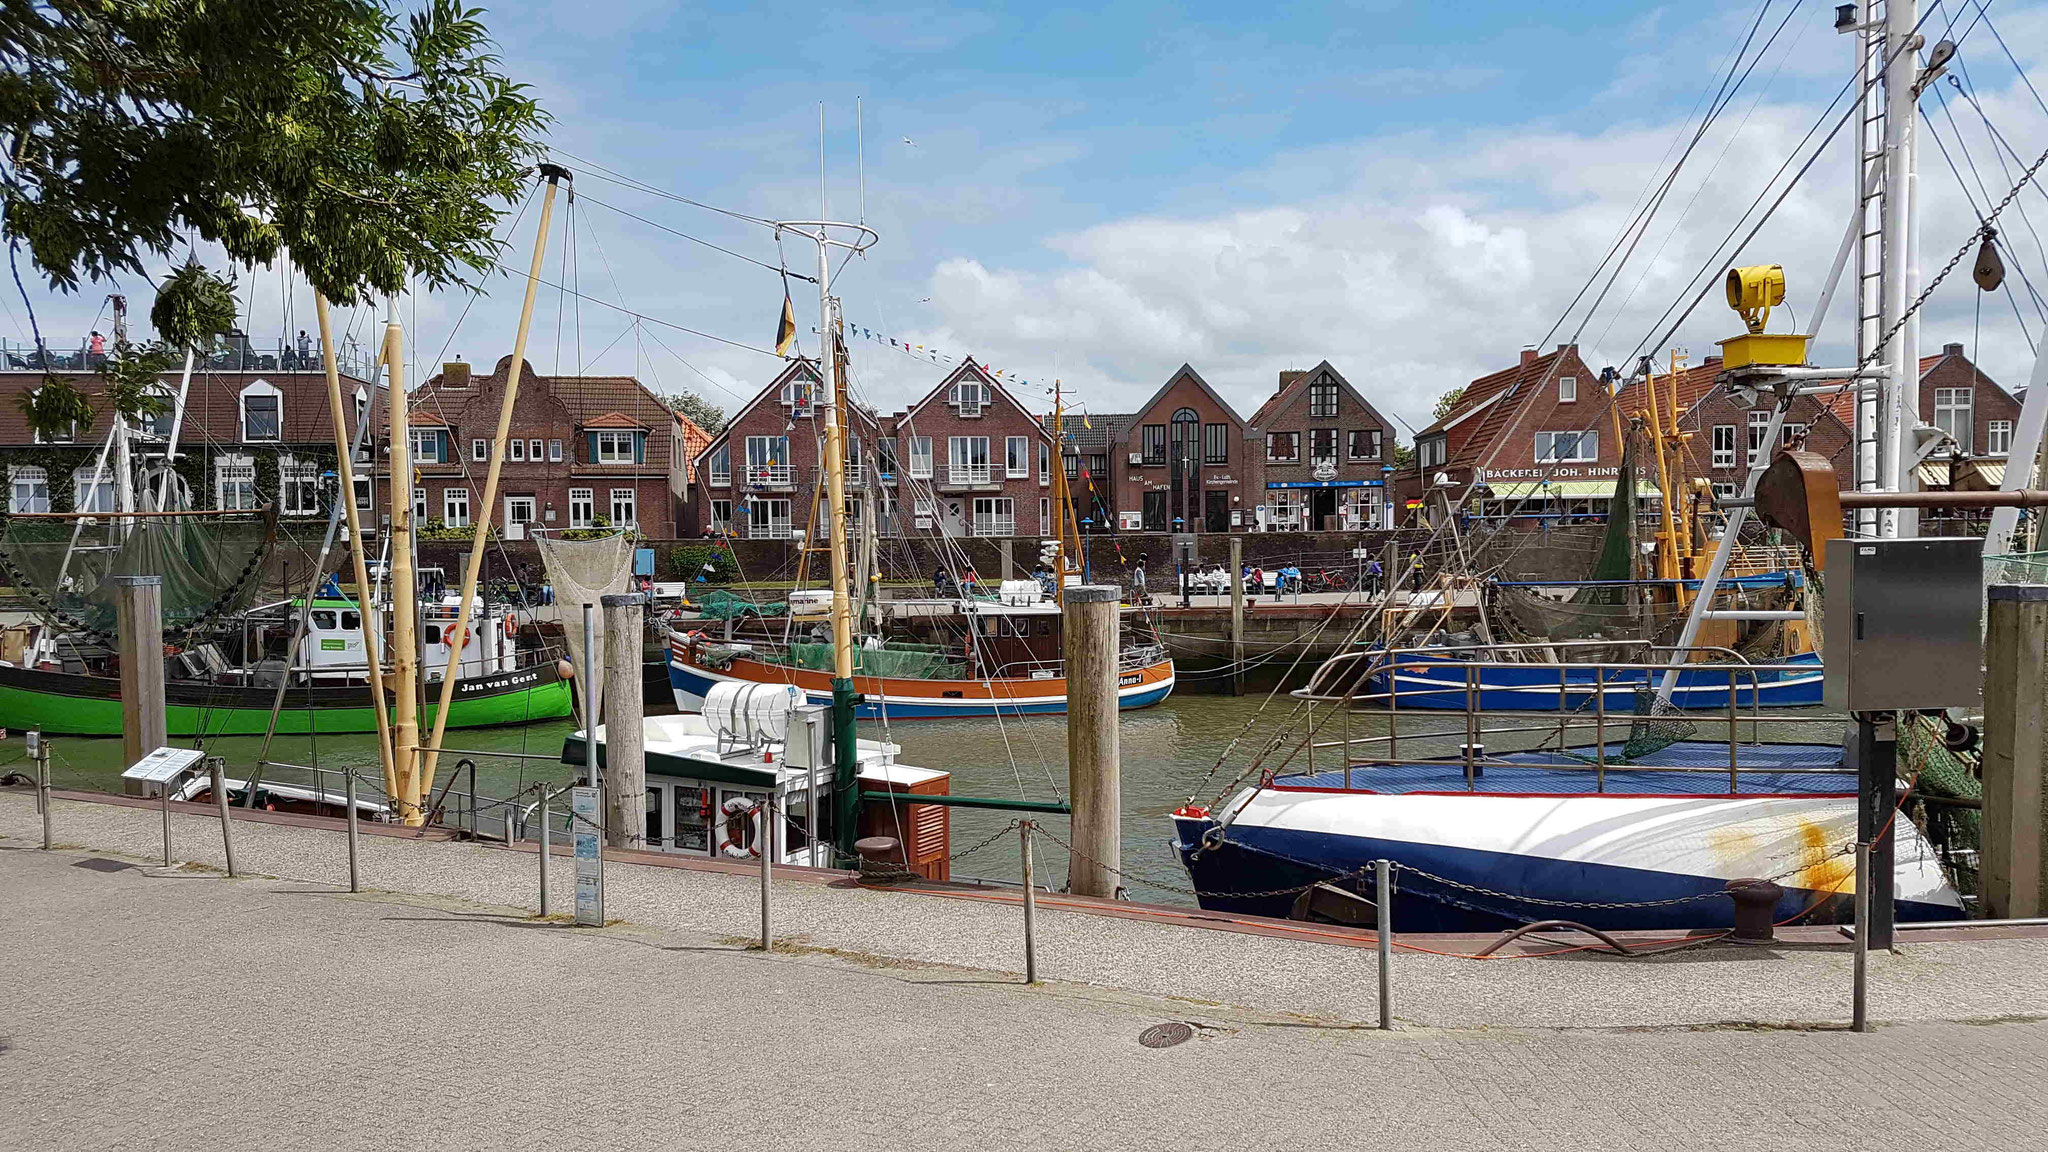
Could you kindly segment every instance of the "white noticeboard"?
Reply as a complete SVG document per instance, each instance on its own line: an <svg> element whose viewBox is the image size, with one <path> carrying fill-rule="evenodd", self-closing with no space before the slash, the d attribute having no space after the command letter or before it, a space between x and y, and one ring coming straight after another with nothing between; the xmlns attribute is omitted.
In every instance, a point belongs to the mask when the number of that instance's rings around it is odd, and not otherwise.
<svg viewBox="0 0 2048 1152"><path fill-rule="evenodd" d="M167 785L200 763L205 754L203 750L160 747L146 755L122 773L123 778Z"/></svg>
<svg viewBox="0 0 2048 1152"><path fill-rule="evenodd" d="M602 840L600 788L578 785L572 792L573 833L572 838L575 867L575 924L601 927L604 922L601 846Z"/></svg>
<svg viewBox="0 0 2048 1152"><path fill-rule="evenodd" d="M1370 559L1372 554L1370 549L1361 547L1352 549L1350 554L1353 559Z"/></svg>

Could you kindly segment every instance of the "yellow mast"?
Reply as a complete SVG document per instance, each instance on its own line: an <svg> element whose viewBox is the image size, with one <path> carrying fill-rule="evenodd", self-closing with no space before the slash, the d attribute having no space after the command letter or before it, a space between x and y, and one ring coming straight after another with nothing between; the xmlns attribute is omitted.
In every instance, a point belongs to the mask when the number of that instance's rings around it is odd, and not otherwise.
<svg viewBox="0 0 2048 1152"><path fill-rule="evenodd" d="M1066 480L1063 421L1063 395L1060 382L1056 378L1052 416L1052 446L1051 457L1055 530L1053 554L1055 581L1054 603L1062 603L1069 569L1066 564L1071 556L1074 562L1074 572L1079 573L1081 552L1078 528L1071 502L1071 493ZM1067 550L1070 534L1073 541L1072 553Z"/></svg>
<svg viewBox="0 0 2048 1152"><path fill-rule="evenodd" d="M405 825L420 826L425 820L414 768L418 751L417 596L412 556L413 536L411 492L413 478L407 393L405 388L401 325L395 297L389 297L383 356L388 375L389 471L392 690L396 701L393 734L393 781L397 789L390 797Z"/></svg>
<svg viewBox="0 0 2048 1152"><path fill-rule="evenodd" d="M1657 574L1660 579L1677 579L1677 564L1670 475L1665 449L1665 437L1655 376L1653 370L1645 378L1645 390L1648 403L1647 413L1657 468L1660 494L1660 528L1657 555ZM1672 363L1675 377L1675 351Z"/></svg>

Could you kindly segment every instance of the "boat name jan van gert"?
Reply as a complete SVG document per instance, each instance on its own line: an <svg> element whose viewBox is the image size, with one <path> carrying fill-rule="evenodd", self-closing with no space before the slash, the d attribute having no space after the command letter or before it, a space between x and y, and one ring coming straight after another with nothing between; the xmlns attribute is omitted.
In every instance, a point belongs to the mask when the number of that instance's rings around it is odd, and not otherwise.
<svg viewBox="0 0 2048 1152"><path fill-rule="evenodd" d="M538 672L524 672L502 679L478 680L466 680L458 683L457 688L464 693L473 693L487 691L495 692L538 682L540 677Z"/></svg>

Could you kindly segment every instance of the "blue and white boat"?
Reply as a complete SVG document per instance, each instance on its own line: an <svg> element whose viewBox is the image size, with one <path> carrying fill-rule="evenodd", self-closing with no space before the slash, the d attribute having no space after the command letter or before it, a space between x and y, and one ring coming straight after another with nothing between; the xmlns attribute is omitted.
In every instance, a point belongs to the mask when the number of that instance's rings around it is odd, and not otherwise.
<svg viewBox="0 0 2048 1152"><path fill-rule="evenodd" d="M1471 662L1469 650L1447 649L1440 652L1414 651L1375 661L1376 669L1367 675L1367 692L1383 704L1392 696L1395 707L1443 710L1591 711L1597 694L1605 696L1605 707L1618 714L1631 710L1637 691L1658 685L1663 670L1654 668L1601 668L1570 663ZM1751 671L1727 664L1680 666L1668 703L1682 710L1727 710L1732 693L1735 708L1816 707L1822 703L1824 672L1818 653L1804 652Z"/></svg>
<svg viewBox="0 0 2048 1152"><path fill-rule="evenodd" d="M1785 887L1774 918L1844 919L1853 895L1857 781L1836 745L1738 744L1741 766L1731 787L1726 743L1687 741L1599 770L1590 749L1530 751L1488 757L1468 781L1464 760L1355 765L1348 770L1286 776L1243 790L1213 811L1190 807L1175 814L1176 846L1205 909L1285 917L1295 896L1234 896L1350 877L1382 857L1399 864L1392 920L1404 932L1489 930L1561 917L1605 930L1729 927L1734 905L1720 894L1729 879L1765 876ZM1962 902L1927 841L1909 820L1894 821L1896 914L1899 921L1952 920L1962 916Z"/></svg>

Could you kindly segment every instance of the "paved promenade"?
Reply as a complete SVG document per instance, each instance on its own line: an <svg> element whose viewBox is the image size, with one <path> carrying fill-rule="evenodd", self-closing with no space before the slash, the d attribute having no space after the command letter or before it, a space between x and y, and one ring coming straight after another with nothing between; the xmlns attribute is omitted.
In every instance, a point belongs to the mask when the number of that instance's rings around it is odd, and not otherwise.
<svg viewBox="0 0 2048 1152"><path fill-rule="evenodd" d="M365 838L367 877L384 892L339 892L341 837L325 831L239 822L241 863L276 878L230 881L207 869L154 867L155 813L103 804L59 803L60 852L36 852L27 797L0 793L0 905L12 990L0 1003L0 1148L571 1148L776 1146L836 1148L1349 1148L1390 1139L1425 1148L1991 1148L2035 1146L2048 1112L2036 1087L2048 1069L2048 979L2040 940L1919 944L1875 959L1877 1033L1725 1026L1724 1021L1836 1021L1846 1009L1846 954L1808 949L1707 949L1648 964L1591 959L1472 962L1405 953L1396 959L1399 1031L1371 1031L1374 970L1369 950L1047 910L1042 927L1043 987L1020 986L1014 906L835 887L795 878L777 886L778 913L800 947L769 957L744 949L759 892L749 877L621 865L607 869L615 927L587 931L531 919L533 855L461 844ZM218 854L217 824L180 814L177 855L205 862ZM1170 1019L1197 1024L1194 1040L1157 1052L1135 1043L1140 1029Z"/></svg>

